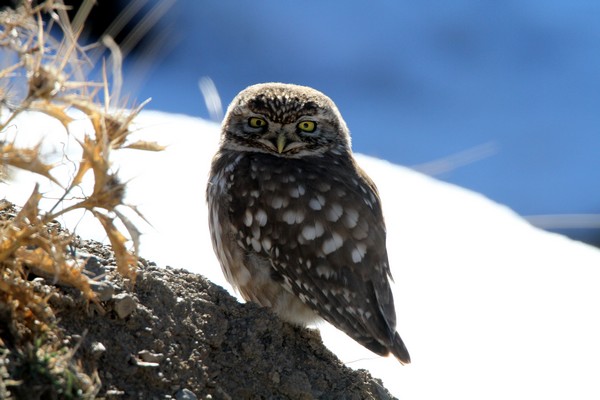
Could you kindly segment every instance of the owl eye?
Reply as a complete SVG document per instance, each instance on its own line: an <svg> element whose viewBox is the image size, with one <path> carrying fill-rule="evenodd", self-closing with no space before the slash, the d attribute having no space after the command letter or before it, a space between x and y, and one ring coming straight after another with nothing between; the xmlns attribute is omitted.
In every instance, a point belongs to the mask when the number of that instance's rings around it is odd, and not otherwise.
<svg viewBox="0 0 600 400"><path fill-rule="evenodd" d="M298 122L297 128L304 132L310 133L315 131L316 127L316 122L312 121L303 121L299 123Z"/></svg>
<svg viewBox="0 0 600 400"><path fill-rule="evenodd" d="M249 117L248 123L251 127L256 128L261 128L266 126L268 124L267 123L263 118L255 117L251 117L250 119Z"/></svg>

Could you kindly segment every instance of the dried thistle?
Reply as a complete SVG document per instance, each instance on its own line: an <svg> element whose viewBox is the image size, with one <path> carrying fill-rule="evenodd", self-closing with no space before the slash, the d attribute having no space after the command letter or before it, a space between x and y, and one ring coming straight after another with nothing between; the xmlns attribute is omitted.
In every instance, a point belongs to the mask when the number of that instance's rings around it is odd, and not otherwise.
<svg viewBox="0 0 600 400"><path fill-rule="evenodd" d="M24 280L29 271L79 289L86 298L93 301L95 296L78 260L67 250L72 238L62 231L51 228L54 220L74 210L83 210L91 213L104 229L114 251L118 271L131 282L135 281L139 240L139 231L120 209L130 208L139 215L137 209L124 204L126 186L111 166L111 153L122 149L163 150L160 145L150 142L130 140L130 124L141 110L141 106L128 112L115 110L120 86L110 88L106 65L104 65L102 79L98 82L86 79L85 66L93 67L93 61L78 42L84 16L76 16L73 24L69 21L63 1L46 1L36 6L27 1L16 11L7 10L0 12L0 53L7 66L0 65L0 135L10 126L18 131L18 121L32 112L44 113L63 125L65 137L71 137L70 127L74 119L71 110L79 111L89 120L92 130L79 139L73 137L81 148L80 159L75 161L75 170L70 177L61 177L53 172L58 164L46 162L42 146L17 146L15 141L0 137L0 181L6 178L8 167L21 169L47 179L63 192L61 197L48 209L41 208L40 203L43 197L36 186L27 201L11 220L0 221L0 274L5 278L0 285L0 300L10 302L15 293L26 293L18 279ZM14 309L21 316L30 315L39 322L48 320L46 315L30 307L29 311ZM40 297L20 298L19 304L47 304ZM110 51L120 59L118 47L109 40L105 40ZM54 39L49 31L57 26L61 31L61 40ZM93 180L93 188L83 187L84 178L90 175ZM92 3L88 1L82 9L86 15ZM75 188L84 195L69 196ZM125 227L125 234L119 231L117 221ZM47 24L41 16L45 13L49 16ZM112 75L121 73L115 67ZM112 81L120 83L120 75Z"/></svg>
<svg viewBox="0 0 600 400"><path fill-rule="evenodd" d="M13 365L22 366L27 373L13 375L13 379L0 384L0 398L9 389L18 396L31 394L49 385L56 386L59 397L93 398L99 389L98 377L82 374L73 357L74 349L66 349L54 333L55 316L49 302L54 290L43 292L27 278L30 272L49 281L78 289L86 300L96 302L97 310L102 309L84 271L83 261L69 251L74 238L54 221L58 218L77 209L91 213L103 228L113 249L118 271L133 284L135 280L140 232L122 211L129 209L143 217L135 207L124 204L126 186L111 166L111 154L122 149L163 150L157 143L130 139L130 124L144 105L127 112L118 109L121 76L119 69L121 57L117 46L109 39L102 40L113 56L113 88L109 87L107 68L104 63L102 79L98 82L87 79L85 67L94 65L95 61L78 42L85 18L94 1L86 0L72 23L68 18L62 0L49 0L39 3L25 1L17 11L7 10L0 12L0 184L10 184L10 168L24 170L48 181L63 194L46 208L42 207L44 196L36 185L27 200L19 209L5 200L0 200L0 327L0 357L12 359ZM18 144L20 122L32 113L42 113L59 122L64 129L65 142L69 139L81 148L79 159L65 156L61 162L51 162L42 145L25 146ZM92 129L79 136L71 132L72 124L79 115L88 120ZM69 176L55 172L66 160L74 167ZM61 32L61 40L54 39L49 32L57 26ZM7 127L17 134L13 140L6 137ZM119 230L119 226L125 226L124 233ZM93 181L89 187L83 181ZM43 14L49 16L44 24Z"/></svg>

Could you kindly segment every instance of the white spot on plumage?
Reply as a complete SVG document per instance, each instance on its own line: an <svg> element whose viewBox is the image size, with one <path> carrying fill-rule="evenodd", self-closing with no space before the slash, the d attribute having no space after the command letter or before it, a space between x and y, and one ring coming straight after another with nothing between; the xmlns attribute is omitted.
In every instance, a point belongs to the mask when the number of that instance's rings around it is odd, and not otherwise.
<svg viewBox="0 0 600 400"><path fill-rule="evenodd" d="M303 185L298 185L297 187L293 187L289 189L289 195L293 198L298 198L305 194L305 189Z"/></svg>
<svg viewBox="0 0 600 400"><path fill-rule="evenodd" d="M354 209L350 208L346 208L345 213L343 218L343 222L346 228L350 229L354 228L357 224L358 222L359 216L358 212Z"/></svg>
<svg viewBox="0 0 600 400"><path fill-rule="evenodd" d="M323 241L322 248L324 254L327 255L332 253L338 249L342 247L344 242L342 236L337 233L338 232L333 232L331 238L328 239Z"/></svg>
<svg viewBox="0 0 600 400"><path fill-rule="evenodd" d="M270 251L271 247L272 247L272 243L270 239L268 238L263 238L261 241L262 248L266 251Z"/></svg>
<svg viewBox="0 0 600 400"><path fill-rule="evenodd" d="M292 292L292 288L291 279L289 277L285 276L284 277L284 287L291 292Z"/></svg>
<svg viewBox="0 0 600 400"><path fill-rule="evenodd" d="M232 172L236 167L240 161L244 156L243 154L240 154L236 156L236 158L230 164L225 167L225 171L228 172Z"/></svg>
<svg viewBox="0 0 600 400"><path fill-rule="evenodd" d="M338 203L333 203L326 209L325 216L328 221L334 222L338 221L341 216L342 216L344 211L342 206Z"/></svg>
<svg viewBox="0 0 600 400"><path fill-rule="evenodd" d="M323 278L328 279L335 276L336 274L334 270L330 267L326 265L320 265L316 267L316 271L319 276L319 277Z"/></svg>
<svg viewBox="0 0 600 400"><path fill-rule="evenodd" d="M302 210L298 210L288 209L283 213L282 217L283 221L290 225L295 224L301 223L304 219L304 213Z"/></svg>
<svg viewBox="0 0 600 400"><path fill-rule="evenodd" d="M271 200L271 207L275 209L280 209L284 204L284 200L282 197L278 196L274 196Z"/></svg>
<svg viewBox="0 0 600 400"><path fill-rule="evenodd" d="M347 302L351 302L351 300L356 296L346 288L343 288L342 290L342 294L344 298Z"/></svg>
<svg viewBox="0 0 600 400"><path fill-rule="evenodd" d="M261 227L265 226L267 222L267 215L265 211L261 209L260 209L256 211L255 216L256 220Z"/></svg>
<svg viewBox="0 0 600 400"><path fill-rule="evenodd" d="M321 210L324 205L325 205L326 201L323 195L317 194L316 196L309 201L309 207L314 210Z"/></svg>
<svg viewBox="0 0 600 400"><path fill-rule="evenodd" d="M361 242L357 242L355 246L351 253L352 259L354 263L359 263L364 257L367 251L367 246L363 243Z"/></svg>
<svg viewBox="0 0 600 400"><path fill-rule="evenodd" d="M305 295L301 293L302 294L298 294L300 295L298 296L301 301L306 304L308 300L308 297Z"/></svg>
<svg viewBox="0 0 600 400"><path fill-rule="evenodd" d="M307 240L313 240L323 235L324 231L324 228L322 224L318 221L316 221L314 225L306 225L302 230L302 236Z"/></svg>
<svg viewBox="0 0 600 400"><path fill-rule="evenodd" d="M261 249L261 245L259 241L259 240L253 237L251 240L251 244L255 252L260 252L262 248Z"/></svg>
<svg viewBox="0 0 600 400"><path fill-rule="evenodd" d="M297 187L294 187L289 189L289 195L293 198L299 198L300 196L300 194Z"/></svg>
<svg viewBox="0 0 600 400"><path fill-rule="evenodd" d="M316 198L312 198L309 202L309 207L314 210L319 210L321 209L321 205Z"/></svg>
<svg viewBox="0 0 600 400"><path fill-rule="evenodd" d="M369 227L364 220L360 221L358 225L352 230L352 237L357 240L362 240L368 237Z"/></svg>
<svg viewBox="0 0 600 400"><path fill-rule="evenodd" d="M248 227L252 226L253 218L251 211L248 209L246 209L243 220L244 225Z"/></svg>

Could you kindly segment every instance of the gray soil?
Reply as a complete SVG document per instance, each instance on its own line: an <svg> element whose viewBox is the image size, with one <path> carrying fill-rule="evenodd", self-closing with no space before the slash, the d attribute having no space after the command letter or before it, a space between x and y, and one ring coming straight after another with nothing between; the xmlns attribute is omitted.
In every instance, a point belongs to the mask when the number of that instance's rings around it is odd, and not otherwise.
<svg viewBox="0 0 600 400"><path fill-rule="evenodd" d="M159 268L143 260L135 285L132 290L115 271L113 252L108 248L95 242L76 240L75 245L80 256L88 258L86 269L101 280L97 290L100 294L102 311L92 303L86 303L75 289L59 287L49 302L57 313L59 329L66 345L76 348L75 356L89 374L97 369L102 385L98 397L121 399L314 399L393 399L380 382L363 370L355 371L346 367L323 345L318 331L293 326L283 322L267 310L253 304L241 304L223 289L200 276L180 269ZM39 277L36 284L46 285Z"/></svg>

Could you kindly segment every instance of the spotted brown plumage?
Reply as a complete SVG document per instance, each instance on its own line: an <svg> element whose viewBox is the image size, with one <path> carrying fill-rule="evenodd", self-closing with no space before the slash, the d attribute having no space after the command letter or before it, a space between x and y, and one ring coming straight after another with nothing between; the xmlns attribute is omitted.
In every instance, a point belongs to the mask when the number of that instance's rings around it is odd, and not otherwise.
<svg viewBox="0 0 600 400"><path fill-rule="evenodd" d="M367 348L380 355L392 353L403 363L410 363L408 351L395 329L396 318L392 294L389 283L390 273L386 249L386 232L378 193L374 184L355 162L351 152L348 129L335 105L328 97L311 88L293 85L269 83L252 86L241 92L232 102L223 123L220 147L213 160L207 191L210 227L214 248L227 279L245 299L273 309L282 319L298 324L310 323L320 317L330 322Z"/></svg>

